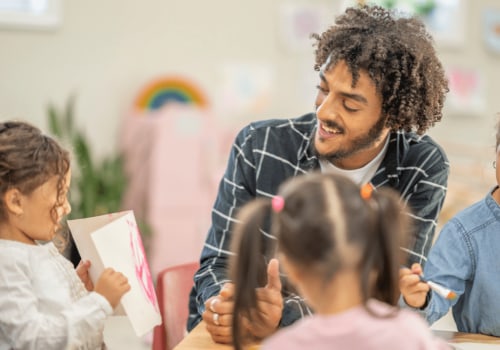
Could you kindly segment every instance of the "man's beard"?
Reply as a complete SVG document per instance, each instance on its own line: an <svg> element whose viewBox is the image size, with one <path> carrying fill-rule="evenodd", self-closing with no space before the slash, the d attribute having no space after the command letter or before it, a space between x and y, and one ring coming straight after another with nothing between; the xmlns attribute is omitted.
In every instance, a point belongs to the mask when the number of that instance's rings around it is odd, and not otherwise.
<svg viewBox="0 0 500 350"><path fill-rule="evenodd" d="M321 154L317 151L316 144L316 139L313 143L313 148L314 152L319 159L323 159L332 162L345 159L361 151L369 148L374 145L375 142L380 139L383 132L385 126L386 118L380 117L379 119L368 132L367 134L358 137L351 141L347 148L337 150L333 152L325 154ZM334 122L328 122L328 126L336 128L340 130L342 129ZM319 125L316 127L320 127Z"/></svg>

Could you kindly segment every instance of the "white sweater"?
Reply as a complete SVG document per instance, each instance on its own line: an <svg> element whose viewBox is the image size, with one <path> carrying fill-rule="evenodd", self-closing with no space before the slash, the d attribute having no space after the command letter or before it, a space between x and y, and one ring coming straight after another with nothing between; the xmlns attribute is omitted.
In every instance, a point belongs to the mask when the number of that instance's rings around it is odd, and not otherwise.
<svg viewBox="0 0 500 350"><path fill-rule="evenodd" d="M108 301L96 292L87 292L71 263L61 255L52 243L41 245L30 245L14 241L0 239L0 350L21 349L101 349L103 345L103 335L104 321L113 311Z"/></svg>

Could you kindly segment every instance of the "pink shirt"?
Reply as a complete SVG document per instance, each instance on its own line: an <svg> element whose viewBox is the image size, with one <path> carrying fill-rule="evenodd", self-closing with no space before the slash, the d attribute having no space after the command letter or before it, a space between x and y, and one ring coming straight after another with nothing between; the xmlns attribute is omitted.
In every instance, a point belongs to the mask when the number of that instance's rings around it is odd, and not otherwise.
<svg viewBox="0 0 500 350"><path fill-rule="evenodd" d="M380 318L369 314L363 307L359 306L339 314L333 315L314 315L298 321L294 324L281 330L263 342L261 350L278 349L292 350L297 349L303 350L312 349L316 350L349 349L377 350L381 349L430 350L451 349L443 340L434 337L427 324L420 316L409 310L400 310L394 317ZM369 306L378 314L387 314L390 310L390 306L375 300L369 300Z"/></svg>

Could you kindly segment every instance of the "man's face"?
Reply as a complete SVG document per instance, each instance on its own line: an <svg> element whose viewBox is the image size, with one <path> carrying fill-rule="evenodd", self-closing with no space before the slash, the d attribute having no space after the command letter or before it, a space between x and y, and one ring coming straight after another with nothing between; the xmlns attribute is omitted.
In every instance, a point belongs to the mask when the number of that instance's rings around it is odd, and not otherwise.
<svg viewBox="0 0 500 350"><path fill-rule="evenodd" d="M373 82L365 71L361 71L356 86L352 88L352 75L344 61L340 61L335 65L326 70L320 69L320 82L315 103L318 123L314 141L315 148L319 156L327 159L340 168L349 169L354 169L362 167L375 157L380 151L389 132L389 128L385 127L385 119L382 115L382 99Z"/></svg>

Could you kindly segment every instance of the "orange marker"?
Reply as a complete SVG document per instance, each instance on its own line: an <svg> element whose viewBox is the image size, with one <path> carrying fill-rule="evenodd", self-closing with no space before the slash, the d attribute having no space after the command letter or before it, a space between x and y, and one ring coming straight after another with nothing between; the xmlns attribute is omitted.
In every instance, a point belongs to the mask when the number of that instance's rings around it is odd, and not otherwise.
<svg viewBox="0 0 500 350"><path fill-rule="evenodd" d="M444 287L439 284L425 279L421 276L420 277L421 281L422 281L428 284L430 288L442 297L449 300L453 300L457 297L456 293Z"/></svg>

